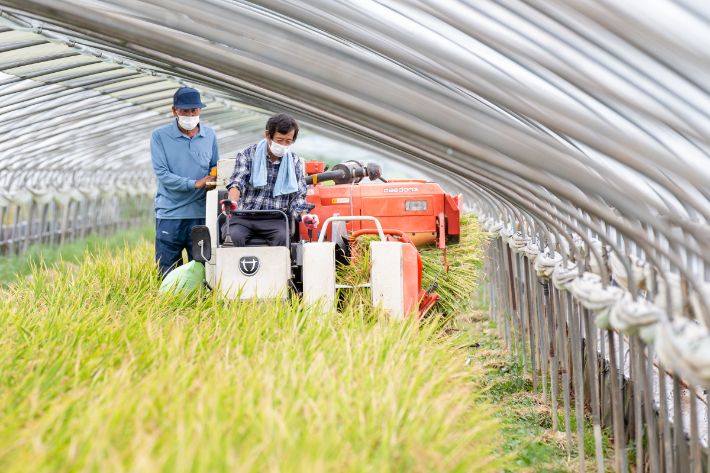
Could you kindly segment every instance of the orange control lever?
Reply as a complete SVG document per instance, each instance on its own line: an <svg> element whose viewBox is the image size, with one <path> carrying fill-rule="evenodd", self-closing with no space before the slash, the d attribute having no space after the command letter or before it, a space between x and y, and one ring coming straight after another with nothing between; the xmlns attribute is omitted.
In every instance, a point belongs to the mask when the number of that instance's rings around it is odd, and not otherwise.
<svg viewBox="0 0 710 473"><path fill-rule="evenodd" d="M444 213L440 211L438 218L437 224L439 232L438 247L443 250L444 256L444 263L445 271L448 272L449 270L449 266L447 261L446 246L446 241L445 218Z"/></svg>

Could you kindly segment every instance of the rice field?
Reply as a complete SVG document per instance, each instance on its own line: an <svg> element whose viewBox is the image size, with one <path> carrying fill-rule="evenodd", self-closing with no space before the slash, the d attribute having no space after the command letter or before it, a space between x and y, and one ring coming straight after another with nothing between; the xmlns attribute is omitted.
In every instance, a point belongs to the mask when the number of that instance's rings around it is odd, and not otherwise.
<svg viewBox="0 0 710 473"><path fill-rule="evenodd" d="M490 406L476 393L477 372L465 363L466 354L457 338L441 331L437 319L420 323L392 323L371 310L349 308L339 314L299 304L275 301L226 304L208 292L185 295L158 294L159 276L153 264L153 243L145 241L118 251L104 250L84 258L82 264L50 272L37 272L5 291L0 301L0 469L4 472L108 471L113 472L261 471L280 472L499 471L502 462L493 454L499 442L498 425Z"/></svg>
<svg viewBox="0 0 710 473"><path fill-rule="evenodd" d="M0 256L0 290L14 283L19 279L33 274L33 268L45 266L53 272L53 266L63 261L72 265L81 263L86 255L97 249L108 249L114 251L123 249L126 244L133 245L142 239L151 240L155 238L155 225L152 221L137 227L117 231L110 236L106 237L93 233L84 239L69 243L62 247L55 245L31 245L27 253L22 255Z"/></svg>

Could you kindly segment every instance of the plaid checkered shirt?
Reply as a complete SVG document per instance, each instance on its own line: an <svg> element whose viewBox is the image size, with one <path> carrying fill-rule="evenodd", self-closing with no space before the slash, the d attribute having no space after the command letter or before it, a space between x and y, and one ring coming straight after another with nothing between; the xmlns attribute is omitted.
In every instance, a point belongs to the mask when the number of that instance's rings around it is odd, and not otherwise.
<svg viewBox="0 0 710 473"><path fill-rule="evenodd" d="M234 171L227 186L228 190L235 186L240 192L237 210L281 210L292 217L300 223L300 214L311 210L316 206L306 201L308 187L305 182L305 176L299 158L293 153L298 190L293 193L274 197L273 192L277 177L281 160L272 163L270 159L266 159L267 173L267 183L263 188L259 189L253 187L250 183L250 179L253 160L257 148L257 143L237 154Z"/></svg>

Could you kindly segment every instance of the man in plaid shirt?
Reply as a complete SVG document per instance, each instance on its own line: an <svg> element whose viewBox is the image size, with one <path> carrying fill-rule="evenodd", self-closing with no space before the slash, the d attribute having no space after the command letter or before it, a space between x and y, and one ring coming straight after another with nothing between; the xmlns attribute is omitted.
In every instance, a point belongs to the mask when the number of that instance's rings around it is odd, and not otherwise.
<svg viewBox="0 0 710 473"><path fill-rule="evenodd" d="M277 114L268 119L264 140L243 150L237 156L234 172L228 184L229 198L232 202L229 229L225 223L222 229L223 236L229 231L234 247L244 247L247 240L257 235L266 239L269 246L286 246L289 240L282 217L264 216L256 214L240 214L239 210L280 210L293 217L296 222L303 222L307 227L315 229L318 224L318 217L309 213L315 206L306 201L307 187L303 170L296 155L290 152L289 147L297 138L299 127L293 118L285 114Z"/></svg>

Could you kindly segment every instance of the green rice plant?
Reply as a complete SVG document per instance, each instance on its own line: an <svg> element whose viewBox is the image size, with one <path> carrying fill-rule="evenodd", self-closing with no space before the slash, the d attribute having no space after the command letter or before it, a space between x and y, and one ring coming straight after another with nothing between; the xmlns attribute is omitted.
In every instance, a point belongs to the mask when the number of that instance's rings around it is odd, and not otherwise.
<svg viewBox="0 0 710 473"><path fill-rule="evenodd" d="M0 288L9 286L19 278L29 275L33 273L33 267L38 267L46 269L65 263L79 264L87 254L99 248L110 248L115 251L123 248L126 243L134 244L143 239L151 241L155 238L155 224L151 222L138 227L118 231L109 237L103 237L94 233L81 240L67 244L62 247L56 245L48 246L32 245L26 254L9 256L0 256Z"/></svg>
<svg viewBox="0 0 710 473"><path fill-rule="evenodd" d="M342 285L351 286L351 288L338 289L337 297L340 307L362 315L373 314L375 309L373 306L370 287L360 287L370 282L371 267L370 242L380 238L375 235L360 235L350 249L351 254L348 260L349 264L336 263L336 283Z"/></svg>
<svg viewBox="0 0 710 473"><path fill-rule="evenodd" d="M502 464L492 453L498 440L496 420L474 391L475 376L456 340L437 330L437 323L394 322L378 316L358 317L348 307L341 313L292 301L253 301L229 303L206 291L189 294L159 294L160 278L153 261L153 245L146 242L115 253L107 250L87 255L77 271L58 271L50 277L41 271L11 287L0 301L0 463L3 472L128 471L132 472L267 471L279 472L498 471Z"/></svg>
<svg viewBox="0 0 710 473"><path fill-rule="evenodd" d="M470 310L473 294L478 285L482 267L482 260L484 256L483 247L486 233L482 229L476 217L470 214L461 216L460 223L460 239L458 243L447 245L447 258L449 266L449 271L442 269L444 262L443 251L435 247L425 247L419 248L423 266L422 283L423 288L428 289L434 281L438 286L433 292L439 293L440 298L435 307L446 319L466 312Z"/></svg>

